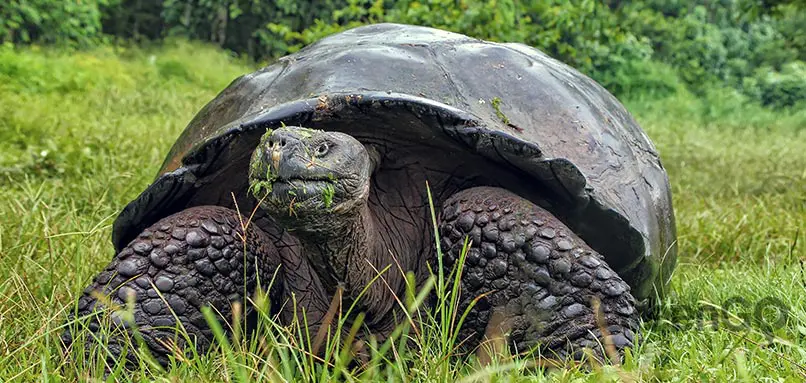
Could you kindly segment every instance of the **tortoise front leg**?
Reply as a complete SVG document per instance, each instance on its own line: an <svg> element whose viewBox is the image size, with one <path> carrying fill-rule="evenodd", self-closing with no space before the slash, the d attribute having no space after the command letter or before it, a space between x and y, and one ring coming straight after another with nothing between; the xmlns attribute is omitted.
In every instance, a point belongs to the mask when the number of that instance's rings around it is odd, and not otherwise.
<svg viewBox="0 0 806 383"><path fill-rule="evenodd" d="M210 306L221 315L220 320L231 320L233 302L246 303L244 298L252 296L260 282L260 288L267 289L280 262L277 250L268 235L252 224L244 237L238 212L214 205L190 208L165 218L145 230L115 257L84 291L77 304L77 323L86 323L90 331L65 332L63 339L66 345L82 342L90 346L106 337L112 361L124 355L128 362L136 362L130 347L132 325L121 317L120 311L110 310L110 306L126 307L127 302L133 302L134 326L152 353L161 364L167 365L169 355L186 347L185 338L176 331L183 326L198 351L205 351L213 340L213 335L201 311L202 306ZM272 292L276 295L280 281L275 279ZM242 313L249 314L251 308L247 305ZM74 339L79 334L83 339Z"/></svg>
<svg viewBox="0 0 806 383"><path fill-rule="evenodd" d="M511 350L519 353L537 349L544 357L565 359L569 357L580 359L585 348L591 349L597 357L605 355L603 345L612 344L619 354L625 347L631 347L639 324L639 318L629 286L608 266L603 257L594 251L552 214L532 203L504 189L488 187L477 187L458 192L445 202L440 218L440 230L446 267L451 268L458 258L466 236L473 242L466 256L462 280L462 295L459 309L464 311L474 298L484 295L472 310L462 328L460 337L476 345L498 334L506 334ZM595 315L597 305L601 315Z"/></svg>

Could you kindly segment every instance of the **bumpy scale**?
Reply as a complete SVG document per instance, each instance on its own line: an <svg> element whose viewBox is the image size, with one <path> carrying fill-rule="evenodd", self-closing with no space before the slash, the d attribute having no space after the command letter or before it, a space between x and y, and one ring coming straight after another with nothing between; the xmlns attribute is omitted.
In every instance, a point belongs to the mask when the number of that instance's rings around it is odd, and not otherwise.
<svg viewBox="0 0 806 383"><path fill-rule="evenodd" d="M191 208L164 218L143 232L117 255L104 271L98 274L79 299L76 313L79 318L87 317L89 330L99 336L106 333L104 312L109 310L106 304L124 306L131 300L134 304L134 321L138 332L157 360L164 365L168 363L168 355L174 352L169 344L175 344L177 350L185 347L185 339L175 330L182 326L200 351L206 350L213 340L213 335L202 314L201 306L208 305L221 314L221 320L231 320L233 302L244 302L244 292L253 293L259 285L264 289L268 289L279 263L277 251L267 234L254 227L249 228L244 239L241 220L236 211L216 206L203 206ZM109 348L113 355L121 355L127 344L126 337L110 335ZM119 330L132 327L117 313L111 312L112 328ZM72 344L74 335L69 331L63 335L64 344ZM128 351L127 360L134 363L135 357ZM269 296L276 296L278 288L273 288ZM97 292L109 297L99 300ZM274 280L274 287L282 282ZM247 305L246 314L251 310Z"/></svg>
<svg viewBox="0 0 806 383"><path fill-rule="evenodd" d="M466 256L462 281L462 298L459 309L463 312L477 296L484 296L468 314L460 337L478 344L491 334L506 334L512 349L518 352L527 352L538 346L542 356L564 359L568 356L579 359L586 347L599 357L606 355L602 346L609 342L619 351L632 345L639 321L634 299L629 292L630 288L604 261L603 257L594 251L552 214L503 188L479 187L459 192L447 200L442 211L440 229L446 267L451 268L459 257L466 237L472 242ZM598 318L594 310L595 300L601 309Z"/></svg>

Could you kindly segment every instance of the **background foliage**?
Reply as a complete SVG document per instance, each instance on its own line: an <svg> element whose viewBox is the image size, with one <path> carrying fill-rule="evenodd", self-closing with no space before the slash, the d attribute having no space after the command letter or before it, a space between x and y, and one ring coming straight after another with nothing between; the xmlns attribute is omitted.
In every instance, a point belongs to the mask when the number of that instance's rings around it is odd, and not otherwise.
<svg viewBox="0 0 806 383"><path fill-rule="evenodd" d="M423 338L415 347L398 349L390 359L359 370L327 363L305 364L310 355L290 340L243 338L218 345L210 352L178 363L168 372L143 363L133 372L118 370L106 381L231 381L244 376L255 381L455 381L689 381L798 382L806 381L806 226L806 110L804 100L806 2L712 0L693 2L679 0L609 1L400 1L322 0L310 1L136 0L0 0L0 202L0 344L0 382L88 381L105 376L106 358L86 359L80 349L65 354L59 345L66 315L87 283L112 258L111 224L120 210L150 183L170 146L194 113L236 76L254 69L255 63L292 52L328 33L368 22L393 21L432 25L488 39L525 41L587 72L619 95L658 147L672 184L681 255L660 320L643 323L640 345L621 367L607 366L590 374L577 369L540 374L528 360L503 360L482 368L471 354L453 353L454 344L440 343L440 336ZM780 299L790 312L785 324L770 331L758 321L740 322L755 315L754 304L770 297ZM735 296L746 298L747 306L734 307L723 304ZM719 306L724 310L718 322L710 315Z"/></svg>
<svg viewBox="0 0 806 383"><path fill-rule="evenodd" d="M249 337L236 337L197 357L177 359L177 365L168 372L144 362L131 372L121 369L104 378L107 358L87 358L79 346L65 354L59 344L66 316L92 277L108 264L114 253L110 240L112 223L121 209L152 181L168 150L192 116L235 77L253 69L254 63L205 44L176 40L148 48L109 46L73 51L34 46L22 49L0 46L0 234L0 382L92 382L96 381L177 382L283 381L426 382L480 381L513 382L806 382L806 204L806 108L774 110L758 105L736 103L736 91L718 87L698 98L684 92L656 100L627 100L626 105L659 149L672 184L680 253L669 296L662 306L661 319L643 323L640 345L622 367L606 366L589 374L579 368L542 373L527 359L502 358L486 368L478 364L474 353L465 353L452 341L442 341L446 326L425 325L422 337L398 338L400 346L386 358L354 371L342 357L338 363L315 363L303 346L283 328ZM789 321L771 332L755 316L756 304L769 297L780 299L789 310ZM725 302L736 296L747 299L747 305L726 306ZM711 313L723 305L726 310L716 324ZM752 319L745 327L738 318L744 317Z"/></svg>
<svg viewBox="0 0 806 383"><path fill-rule="evenodd" d="M160 41L173 35L210 42L255 60L270 60L295 51L325 35L365 23L396 22L433 26L495 41L518 41L535 46L590 75L618 96L631 98L662 97L686 89L700 96L719 86L734 89L741 102L756 102L775 108L790 107L806 99L806 1L694 0L597 1L593 0L399 0L320 0L314 1L280 0L273 1L249 0L13 0L0 4L0 41L15 44L37 42L87 47L112 38L122 41Z"/></svg>

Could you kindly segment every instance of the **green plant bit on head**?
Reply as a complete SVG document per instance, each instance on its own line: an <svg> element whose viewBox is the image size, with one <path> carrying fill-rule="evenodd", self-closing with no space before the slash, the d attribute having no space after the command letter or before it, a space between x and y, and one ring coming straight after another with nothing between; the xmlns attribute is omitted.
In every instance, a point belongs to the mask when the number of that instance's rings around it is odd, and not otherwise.
<svg viewBox="0 0 806 383"><path fill-rule="evenodd" d="M272 182L265 180L256 180L251 184L249 188L249 192L254 196L259 199L263 198L267 195L272 192Z"/></svg>
<svg viewBox="0 0 806 383"><path fill-rule="evenodd" d="M491 101L491 103L495 111L496 115L503 123L508 124L510 123L510 121L506 115L502 112L500 108L501 104L501 99L498 97L494 97Z"/></svg>
<svg viewBox="0 0 806 383"><path fill-rule="evenodd" d="M269 128L267 128L265 133L261 136L260 140L260 144L261 144L265 143L272 134L273 133L273 129Z"/></svg>
<svg viewBox="0 0 806 383"><path fill-rule="evenodd" d="M250 182L249 189L249 193L259 199L265 198L272 190L272 183L276 177L271 173L271 169L267 164L266 166L264 179L258 179L258 175L262 170L261 168L264 164L253 159L250 163L249 176ZM266 133L261 137L260 142L262 146L271 135L273 131L272 129L267 129Z"/></svg>
<svg viewBox="0 0 806 383"><path fill-rule="evenodd" d="M325 208L329 208L332 206L334 194L335 194L335 189L333 185L332 184L328 184L323 190L322 195Z"/></svg>

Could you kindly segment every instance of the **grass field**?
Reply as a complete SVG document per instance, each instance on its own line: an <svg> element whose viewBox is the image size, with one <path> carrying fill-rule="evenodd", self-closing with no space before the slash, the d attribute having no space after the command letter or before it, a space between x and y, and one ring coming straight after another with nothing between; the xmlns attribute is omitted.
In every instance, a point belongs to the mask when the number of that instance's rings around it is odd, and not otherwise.
<svg viewBox="0 0 806 383"><path fill-rule="evenodd" d="M729 92L714 92L701 99L685 94L661 101L626 102L658 147L672 180L681 252L670 295L664 303L662 320L644 323L644 340L621 368L608 367L588 373L575 370L538 373L524 362L504 360L482 369L470 358L444 358L451 348L439 343L438 333L420 344L427 351L401 351L387 362L379 361L362 373L331 366L309 365L281 339L275 339L276 359L238 347L189 360L167 373L145 364L131 376L131 380L198 381L225 381L241 379L314 380L366 380L423 381L463 379L471 380L598 381L743 381L796 382L806 380L806 190L806 111L773 112L746 104ZM68 308L94 275L113 257L109 230L118 211L148 185L176 136L199 108L238 75L252 70L251 66L202 46L180 43L154 51L111 49L69 54L48 51L0 49L0 381L84 381L104 368L100 362L67 360L58 347L58 337ZM713 325L711 313L732 300L737 303ZM776 323L776 306L785 307L788 314L783 323Z"/></svg>

